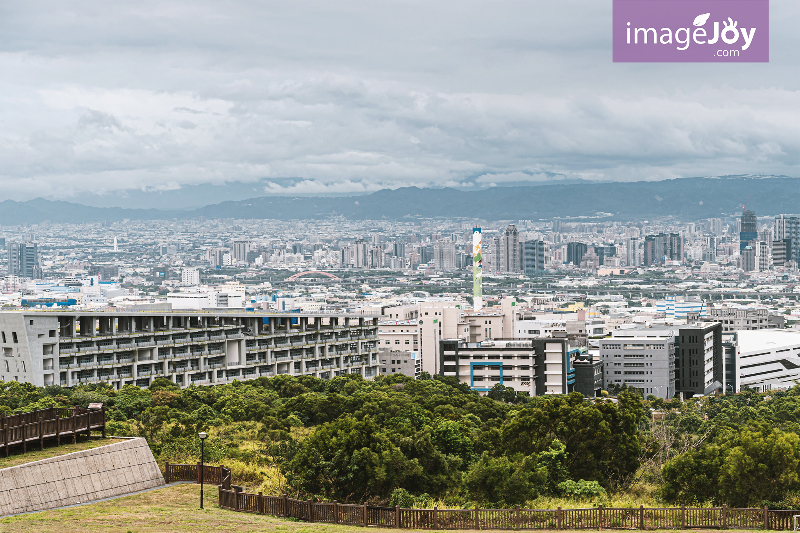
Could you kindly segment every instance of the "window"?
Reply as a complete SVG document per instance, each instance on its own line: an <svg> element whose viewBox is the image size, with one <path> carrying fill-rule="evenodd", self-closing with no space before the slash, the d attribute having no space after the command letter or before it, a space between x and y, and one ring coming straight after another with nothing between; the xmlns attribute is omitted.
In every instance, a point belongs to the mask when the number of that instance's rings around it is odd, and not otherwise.
<svg viewBox="0 0 800 533"><path fill-rule="evenodd" d="M5 332L2 332L2 342L4 343L8 342L6 340L6 337Z"/></svg>
<svg viewBox="0 0 800 533"><path fill-rule="evenodd" d="M12 332L12 337L13 343L18 343L18 339L17 334L16 332Z"/></svg>
<svg viewBox="0 0 800 533"><path fill-rule="evenodd" d="M33 320L30 320L29 323L30 326L33 326Z"/></svg>
<svg viewBox="0 0 800 533"><path fill-rule="evenodd" d="M407 339L406 339L404 344L406 345L410 344L410 341Z"/></svg>
<svg viewBox="0 0 800 533"><path fill-rule="evenodd" d="M396 345L399 345L400 344L400 340L398 339L396 339L395 342Z"/></svg>

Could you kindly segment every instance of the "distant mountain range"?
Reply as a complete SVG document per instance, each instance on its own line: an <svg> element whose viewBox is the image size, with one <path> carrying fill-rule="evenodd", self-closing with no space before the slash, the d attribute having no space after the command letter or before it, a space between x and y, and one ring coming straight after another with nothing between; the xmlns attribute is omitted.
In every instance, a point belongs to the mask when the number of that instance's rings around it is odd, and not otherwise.
<svg viewBox="0 0 800 533"><path fill-rule="evenodd" d="M191 210L133 209L114 207L92 207L70 202L39 199L22 202L8 200L0 203L0 225L11 225L39 223L46 220L55 223L71 223L124 220L187 219L203 216L207 218L314 219L341 216L351 219L375 219L406 220L410 218L459 217L493 220L543 219L580 217L625 220L644 220L671 215L683 220L693 220L730 215L740 212L744 203L759 216L800 212L800 178L736 176L719 178L688 178L647 182L623 182L538 185L521 187L499 187L474 191L409 187L392 190L387 189L364 195L331 197L304 197L268 196L218 203Z"/></svg>

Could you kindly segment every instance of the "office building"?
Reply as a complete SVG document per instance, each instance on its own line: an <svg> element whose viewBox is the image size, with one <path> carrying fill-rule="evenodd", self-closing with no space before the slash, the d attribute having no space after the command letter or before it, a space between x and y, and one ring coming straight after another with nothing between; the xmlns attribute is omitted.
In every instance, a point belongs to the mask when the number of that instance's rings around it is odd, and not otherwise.
<svg viewBox="0 0 800 533"><path fill-rule="evenodd" d="M744 210L740 220L740 252L744 250L746 246L748 246L750 242L758 239L757 224L757 219L754 211L748 210Z"/></svg>
<svg viewBox="0 0 800 533"><path fill-rule="evenodd" d="M787 266L788 262L793 260L792 257L793 252L792 241L791 239L784 239L782 240L777 240L772 242L772 261L774 266L779 267Z"/></svg>
<svg viewBox="0 0 800 533"><path fill-rule="evenodd" d="M615 256L617 252L616 246L611 245L604 246L594 246L594 252L597 256L598 260L598 266L604 266L606 258L610 258Z"/></svg>
<svg viewBox="0 0 800 533"><path fill-rule="evenodd" d="M467 383L471 388L484 394L497 384L502 384L519 392L526 392L532 396L551 394L566 394L574 390L575 376L571 363L571 356L566 339L533 339L528 341L508 340L473 343L458 339L448 339L440 341L440 375L456 377L462 383Z"/></svg>
<svg viewBox="0 0 800 533"><path fill-rule="evenodd" d="M794 216L780 215L775 218L773 241L788 241L786 248L786 261L791 260L797 264L800 263L800 218ZM784 266L779 264L775 266Z"/></svg>
<svg viewBox="0 0 800 533"><path fill-rule="evenodd" d="M656 309L658 313L663 313L665 318L672 319L685 320L690 313L702 318L707 316L706 304L699 297L693 296L684 297L676 296L668 296L656 303Z"/></svg>
<svg viewBox="0 0 800 533"><path fill-rule="evenodd" d="M378 372L378 318L350 315L335 316L292 313L288 314L218 311L214 313L201 313L188 311L150 312L101 311L97 312L29 312L7 311L0 312L3 358L0 362L0 380L26 382L39 386L58 384L68 387L82 383L108 383L118 389L125 385L148 386L156 377L166 377L182 387L192 384L213 384L282 374L315 376L325 380L340 375L357 373L366 378L374 378Z"/></svg>
<svg viewBox="0 0 800 533"><path fill-rule="evenodd" d="M642 328L638 329L615 330L610 338L601 339L599 342L603 376L603 388L608 389L611 385L632 387L639 390L644 397L651 394L664 399L670 399L675 396L676 386L675 334L671 328Z"/></svg>
<svg viewBox="0 0 800 533"><path fill-rule="evenodd" d="M762 391L778 389L788 389L794 387L800 379L800 331L792 330L761 330L759 331L737 331L733 340L734 350L737 355L733 374L738 381L731 388L737 392L746 388Z"/></svg>
<svg viewBox="0 0 800 533"><path fill-rule="evenodd" d="M687 398L696 395L707 395L716 392L724 392L726 383L724 355L722 340L722 326L719 322L709 323L698 322L680 328L675 338L676 366L676 389Z"/></svg>
<svg viewBox="0 0 800 533"><path fill-rule="evenodd" d="M9 242L7 246L8 256L8 275L31 279L40 279L42 275L40 264L40 259L37 242Z"/></svg>
<svg viewBox="0 0 800 533"><path fill-rule="evenodd" d="M541 240L531 240L522 243L523 268L526 275L531 277L539 275L545 270L549 259L549 244Z"/></svg>
<svg viewBox="0 0 800 533"><path fill-rule="evenodd" d="M571 242L567 244L567 263L570 263L576 266L580 266L584 256L588 252L588 247L585 243L575 242Z"/></svg>

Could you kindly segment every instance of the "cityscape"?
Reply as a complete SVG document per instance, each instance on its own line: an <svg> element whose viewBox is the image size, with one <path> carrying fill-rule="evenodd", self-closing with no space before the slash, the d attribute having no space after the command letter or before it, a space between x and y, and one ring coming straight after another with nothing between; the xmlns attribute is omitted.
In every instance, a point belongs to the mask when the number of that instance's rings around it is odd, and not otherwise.
<svg viewBox="0 0 800 533"><path fill-rule="evenodd" d="M0 532L5 533L273 533L439 531L797 531L800 514L800 74L797 58L800 3L783 0L598 0L477 2L469 0L137 1L0 2Z"/></svg>
<svg viewBox="0 0 800 533"><path fill-rule="evenodd" d="M784 214L761 217L744 206L740 215L681 223L672 220L640 222L553 220L484 221L476 220L355 221L344 219L285 221L252 219L120 222L70 225L38 224L3 229L8 274L2 278L3 321L40 314L49 325L24 328L28 346L14 346L4 331L4 343L21 361L8 361L1 378L39 385L97 383L146 387L162 376L182 387L285 374L329 379L352 373L369 379L389 374L453 376L484 395L497 383L534 396L578 391L590 398L626 386L665 399L751 390L789 389L800 376L793 358L800 349L800 289L797 285L800 248L800 218ZM545 348L534 340L549 339L547 346L561 353L557 366L545 361ZM39 329L49 329L50 346L36 347ZM679 342L687 337L705 340L701 349ZM474 364L485 357L502 359L512 362Z"/></svg>

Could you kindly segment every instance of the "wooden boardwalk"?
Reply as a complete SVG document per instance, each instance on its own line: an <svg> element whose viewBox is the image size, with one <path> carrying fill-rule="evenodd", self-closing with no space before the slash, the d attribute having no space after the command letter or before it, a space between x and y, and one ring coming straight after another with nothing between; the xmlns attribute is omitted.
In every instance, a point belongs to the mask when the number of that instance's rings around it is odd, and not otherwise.
<svg viewBox="0 0 800 533"><path fill-rule="evenodd" d="M5 456L9 456L9 451L12 446L22 446L23 452L27 452L29 446L37 446L43 450L45 439L56 439L59 446L64 438L70 439L74 444L79 433L89 435L93 430L100 431L105 439L105 411L104 407L97 409L59 408L52 407L47 409L0 417L0 450L4 450Z"/></svg>

